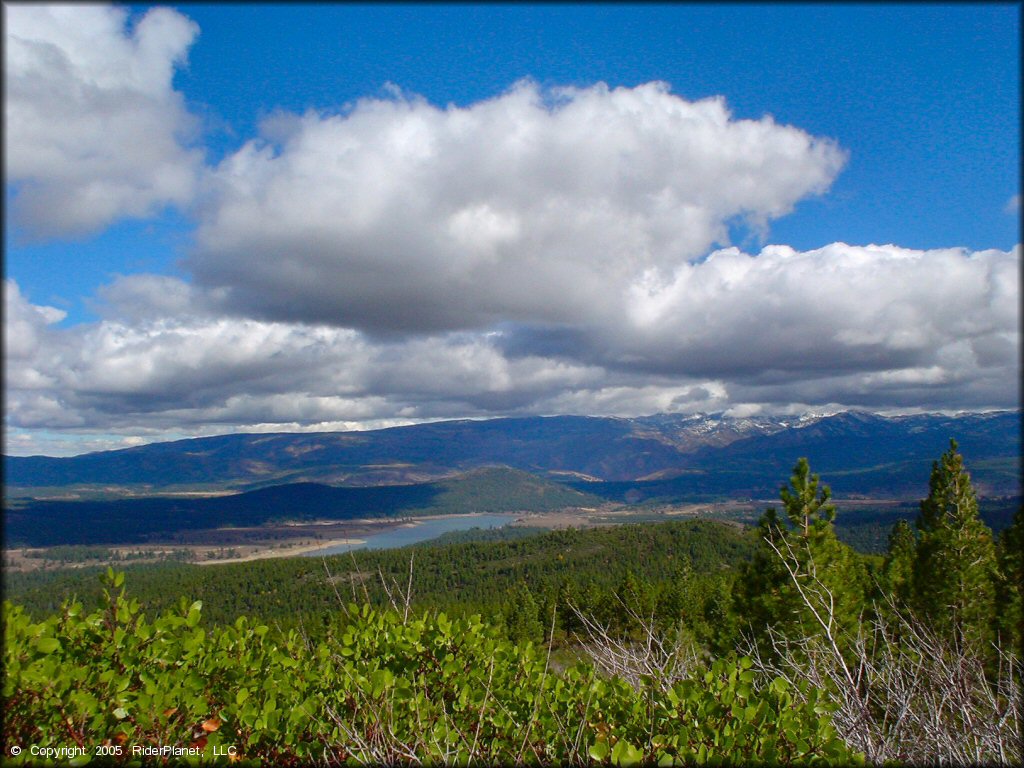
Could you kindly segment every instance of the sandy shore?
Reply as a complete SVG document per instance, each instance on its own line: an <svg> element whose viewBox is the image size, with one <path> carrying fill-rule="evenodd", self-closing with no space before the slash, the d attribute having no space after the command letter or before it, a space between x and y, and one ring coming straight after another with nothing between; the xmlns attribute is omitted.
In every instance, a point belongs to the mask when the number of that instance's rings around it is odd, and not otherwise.
<svg viewBox="0 0 1024 768"><path fill-rule="evenodd" d="M269 548L238 557L197 561L195 564L202 565L208 565L245 562L262 559L283 558L301 555L336 546L345 545L352 545L356 546L365 544L365 539L343 538L323 541L311 545L296 547L290 547L286 549L274 548Z"/></svg>

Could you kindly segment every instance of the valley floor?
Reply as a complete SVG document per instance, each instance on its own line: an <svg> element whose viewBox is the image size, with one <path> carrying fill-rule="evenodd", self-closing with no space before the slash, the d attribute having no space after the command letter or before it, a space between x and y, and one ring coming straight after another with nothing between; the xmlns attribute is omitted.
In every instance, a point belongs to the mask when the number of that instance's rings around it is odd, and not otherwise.
<svg viewBox="0 0 1024 768"><path fill-rule="evenodd" d="M341 545L364 543L367 538L406 525L416 525L427 519L464 518L470 522L478 514L382 519L367 518L348 521L321 521L181 531L172 540L142 544L100 546L5 549L3 553L3 570L21 572L81 566L174 560L206 565L300 556ZM575 507L543 512L522 512L509 526L552 529L582 528L700 517L752 523L773 500L752 499L710 503L678 503L639 506L610 503L595 507ZM878 508L899 505L899 500L866 499L839 501L840 507L852 510L862 507Z"/></svg>

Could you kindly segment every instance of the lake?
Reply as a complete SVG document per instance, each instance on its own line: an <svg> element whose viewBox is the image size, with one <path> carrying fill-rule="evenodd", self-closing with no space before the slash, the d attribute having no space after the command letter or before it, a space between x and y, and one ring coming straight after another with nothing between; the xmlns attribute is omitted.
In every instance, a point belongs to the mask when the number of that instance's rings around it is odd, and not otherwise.
<svg viewBox="0 0 1024 768"><path fill-rule="evenodd" d="M402 524L394 528L375 535L367 536L363 542L357 543L341 544L303 553L307 557L317 557L340 554L359 549L382 549L397 548L433 539L448 532L467 530L474 528L492 528L501 527L517 519L520 515L508 514L481 514L477 515L463 515L441 518L423 518L412 525Z"/></svg>

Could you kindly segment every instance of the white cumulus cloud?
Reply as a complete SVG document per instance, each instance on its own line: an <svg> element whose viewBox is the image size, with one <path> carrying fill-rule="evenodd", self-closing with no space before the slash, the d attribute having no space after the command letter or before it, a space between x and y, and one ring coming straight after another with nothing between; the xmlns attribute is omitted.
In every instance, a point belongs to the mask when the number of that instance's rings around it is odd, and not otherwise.
<svg viewBox="0 0 1024 768"><path fill-rule="evenodd" d="M689 103L658 82L631 88L588 87L545 90L526 80L502 95L464 107L437 107L413 96L362 100L336 115L277 116L264 133L224 161L215 173L213 200L204 212L189 266L198 284L223 289L231 310L277 320L319 322L393 334L480 328L502 321L574 322L620 305L622 287L647 270L662 276L728 239L729 223L741 220L757 227L790 211L799 200L826 190L844 163L846 154L833 142L772 121L733 119L721 97Z"/></svg>
<svg viewBox="0 0 1024 768"><path fill-rule="evenodd" d="M169 8L153 8L128 30L128 11L100 5L53 5L5 3L5 178L16 190L13 209L15 220L34 236L74 236L97 231L124 217L148 217L168 205L185 206L192 200L202 165L202 153L183 144L193 126L181 95L172 88L172 77L199 31L195 23Z"/></svg>
<svg viewBox="0 0 1024 768"><path fill-rule="evenodd" d="M974 349L971 366L1010 365L1017 357L1001 345L1018 338L1020 249L971 252L960 249L913 250L894 246L857 246L835 243L803 253L786 246L767 246L757 255L748 255L735 248L718 250L699 263L679 265L671 280L652 285L642 279L628 287L626 318L609 317L585 334L594 359L604 364L689 374L748 379L766 374L807 377L817 372L872 371L929 365L950 346L967 342Z"/></svg>

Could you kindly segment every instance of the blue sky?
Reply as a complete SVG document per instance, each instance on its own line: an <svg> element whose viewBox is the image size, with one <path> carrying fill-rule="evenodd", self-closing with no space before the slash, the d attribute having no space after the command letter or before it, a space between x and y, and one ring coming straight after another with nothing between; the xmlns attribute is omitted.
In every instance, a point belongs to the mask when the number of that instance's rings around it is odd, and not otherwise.
<svg viewBox="0 0 1024 768"><path fill-rule="evenodd" d="M18 451L63 452L174 436L251 429L357 428L435 418L523 413L728 409L744 412L845 407L912 409L1005 407L1015 401L1016 339L1005 318L1020 241L1020 9L1018 5L453 5L232 5L132 6L73 23L45 19L46 6L7 6L8 64L5 262L9 314L27 318L35 348L7 361L24 375L10 388L5 417ZM569 119L636 119L593 150L580 146L564 173L588 174L584 161L619 140L645 157L610 181L594 170L595 186L574 188L579 207L608 204L611 214L586 232L625 251L618 261L565 253L558 234L526 236L520 227L548 225L517 206L534 180L480 178L463 194L460 150L427 161L432 186L380 198L381 211L413 210L436 187L461 241L505 231L490 272L473 263L432 287L430 276L448 269L443 251L416 252L414 232L374 251L403 221L383 224L371 244L325 218L329 247L301 239L302 218L253 213L266 232L243 236L229 226L273 188L313 210L340 204L313 188L338 181L331 175L292 187L307 150L371 189L387 177L404 178L361 131L400 125L399 113L374 118L356 103L401 104L427 121L408 128L425 142L446 140L448 105L479 116L487 103L507 106L509 128L534 125L532 113L509 95L525 78L549 108L561 97L580 107L540 130L552 143L575 130ZM752 297L796 289L771 282L772 245L806 256L809 278L861 269L915 283L948 258L947 274L997 288L974 297L970 330L909 304L904 312L890 303L833 329L832 338L856 345L835 358L811 344L805 359L772 365L741 349L727 360L701 342L679 345L676 328L709 272L683 272L729 244L739 248ZM110 354L127 369L152 371L168 326L206 341L227 323L239 323L233 343L258 333L283 333L277 358L297 354L322 325L330 355L355 343L367 372L357 381L339 381L334 367L299 382L274 371L270 359L247 358L196 395L186 373L117 379ZM623 290L561 307L493 286L546 248L552 286L623 282L648 295L642 307ZM704 133L648 132L656 117L712 97L724 98L727 116L703 114ZM105 134L148 146L127 169L115 159L99 164ZM740 310L719 303L707 334L740 339ZM89 32L134 44L104 63L77 36ZM774 194L728 200L735 158L743 157L743 182ZM398 273L427 274L424 289L371 280L381 264ZM618 322L585 309L591 299L643 322L617 339ZM732 148L728 130L772 116L770 128ZM278 153L259 174L239 165L248 146ZM669 176L621 182L638 167L658 168L661 157L677 158ZM434 364L467 370L450 387L428 385ZM424 369L383 372L391 359L420 351ZM142 74L126 86L95 74L137 66ZM71 67L46 70L46 45L61 49ZM877 297L878 291L851 271L838 283ZM89 183L109 172L111 181L94 211ZM484 145L502 135L499 115L475 136ZM327 296L321 286L350 277L355 288ZM444 286L458 284L474 300L453 301ZM764 323L785 332L798 327L781 315ZM668 196L633 197L633 187L646 185ZM898 255L842 249L893 245ZM63 98L49 102L32 99L51 88ZM668 84L658 96L641 90L654 81ZM50 151L68 153L62 163L46 166ZM601 233L622 207L625 222ZM988 374L970 377L968 356ZM909 324L885 336L878 324ZM354 141L362 148L353 155L336 148ZM795 131L812 142L794 150ZM160 361L174 367L173 343ZM131 105L115 99L138 88ZM244 177L244 192L224 184ZM706 159L692 147L707 142Z"/></svg>

